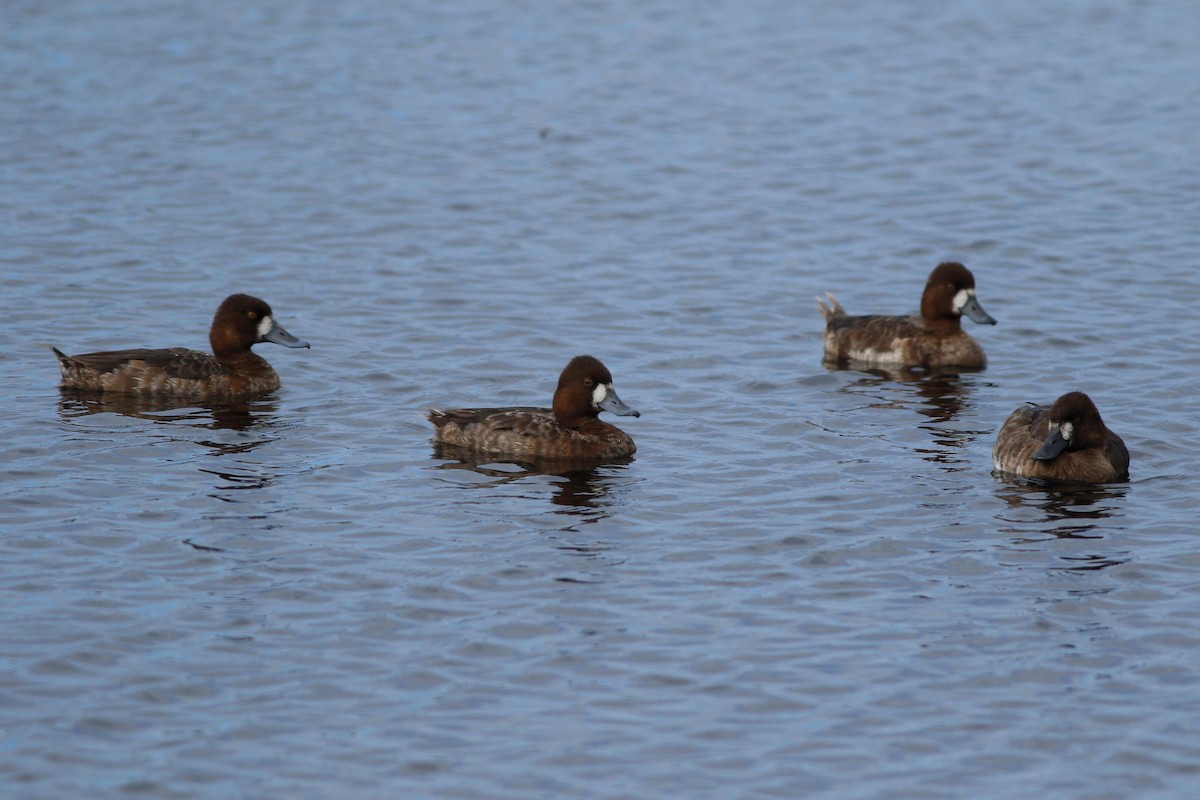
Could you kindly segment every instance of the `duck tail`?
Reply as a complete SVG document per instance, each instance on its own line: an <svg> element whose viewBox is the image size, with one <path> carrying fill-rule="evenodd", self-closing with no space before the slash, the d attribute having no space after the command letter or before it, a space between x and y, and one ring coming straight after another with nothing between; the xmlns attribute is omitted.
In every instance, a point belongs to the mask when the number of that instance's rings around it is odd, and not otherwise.
<svg viewBox="0 0 1200 800"><path fill-rule="evenodd" d="M57 348L51 345L47 345L55 355L59 363L61 370L65 372L76 364L75 360L61 351Z"/></svg>
<svg viewBox="0 0 1200 800"><path fill-rule="evenodd" d="M819 296L816 299L818 309L823 317L828 322L838 316L844 316L846 312L831 292L826 292L827 301Z"/></svg>

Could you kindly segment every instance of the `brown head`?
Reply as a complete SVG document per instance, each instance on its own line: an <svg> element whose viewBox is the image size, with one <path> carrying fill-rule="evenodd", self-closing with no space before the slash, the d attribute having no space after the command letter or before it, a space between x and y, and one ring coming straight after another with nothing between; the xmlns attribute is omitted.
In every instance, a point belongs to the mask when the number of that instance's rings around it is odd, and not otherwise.
<svg viewBox="0 0 1200 800"><path fill-rule="evenodd" d="M586 355L581 355L572 359L562 372L553 398L553 410L556 420L565 427L576 428L597 417L602 409L618 415L639 417L640 413L626 405L617 395L612 386L612 376L608 369L596 358Z"/></svg>
<svg viewBox="0 0 1200 800"><path fill-rule="evenodd" d="M265 301L246 294L232 294L224 300L215 314L210 332L210 343L213 353L219 359L235 358L249 352L252 346L260 342L271 342L292 348L309 348L310 344L291 335L274 320L271 308Z"/></svg>
<svg viewBox="0 0 1200 800"><path fill-rule="evenodd" d="M945 262L938 265L931 273L924 289L921 304L921 314L927 323L941 322L944 327L960 328L960 317L965 314L979 324L996 324L996 320L986 313L976 299L974 276L963 264L955 262Z"/></svg>
<svg viewBox="0 0 1200 800"><path fill-rule="evenodd" d="M1086 393L1075 391L1060 396L1052 405L1049 412L1049 433L1043 444L1030 458L1047 462L1065 451L1075 451L1091 448L1102 448L1106 446L1108 432L1094 403Z"/></svg>

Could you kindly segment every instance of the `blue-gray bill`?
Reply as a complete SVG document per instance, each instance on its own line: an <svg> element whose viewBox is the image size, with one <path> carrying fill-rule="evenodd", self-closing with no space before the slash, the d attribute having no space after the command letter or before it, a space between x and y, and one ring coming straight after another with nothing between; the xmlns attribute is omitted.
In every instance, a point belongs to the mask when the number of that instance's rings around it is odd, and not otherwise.
<svg viewBox="0 0 1200 800"><path fill-rule="evenodd" d="M981 306L976 298L972 296L963 307L962 312L975 322L981 324L996 324L996 320L987 313Z"/></svg>
<svg viewBox="0 0 1200 800"><path fill-rule="evenodd" d="M274 343L291 348L310 348L310 344L306 341L300 339L290 334L279 324L272 321L272 326L268 332L262 337L262 341Z"/></svg>
<svg viewBox="0 0 1200 800"><path fill-rule="evenodd" d="M640 413L627 405L621 400L613 389L608 388L605 397L597 405L602 409L621 416L627 416L640 417Z"/></svg>
<svg viewBox="0 0 1200 800"><path fill-rule="evenodd" d="M1051 460L1060 454L1067 448L1069 441L1062 436L1059 428L1053 428L1049 435L1040 448L1029 457L1034 460L1047 461Z"/></svg>

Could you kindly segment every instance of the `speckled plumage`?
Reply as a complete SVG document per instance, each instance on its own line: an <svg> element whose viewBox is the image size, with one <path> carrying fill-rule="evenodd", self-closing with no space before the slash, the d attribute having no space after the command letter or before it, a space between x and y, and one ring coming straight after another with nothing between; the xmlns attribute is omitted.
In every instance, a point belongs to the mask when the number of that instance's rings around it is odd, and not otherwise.
<svg viewBox="0 0 1200 800"><path fill-rule="evenodd" d="M459 409L444 411L429 409L426 415L435 428L434 441L473 451L490 453L524 459L613 459L632 455L636 449L634 442L624 431L598 418L601 409L628 416L641 415L625 405L612 389L612 376L602 363L590 356L577 356L561 373L552 409L529 407ZM603 395L600 401L596 400L597 391Z"/></svg>
<svg viewBox="0 0 1200 800"><path fill-rule="evenodd" d="M133 395L146 398L175 398L193 400L246 398L279 389L280 378L267 361L251 351L252 345L266 340L292 347L309 347L307 343L293 337L274 322L270 306L263 301L247 295L235 294L226 299L215 314L210 333L213 354L182 348L121 350L69 355L51 347L59 361L62 389L93 393Z"/></svg>
<svg viewBox="0 0 1200 800"><path fill-rule="evenodd" d="M1052 406L1023 406L1016 409L1002 425L993 449L993 464L998 471L1025 477L1067 482L1102 483L1128 480L1130 457L1123 440L1106 426L1093 402L1083 392L1070 392L1059 397Z"/></svg>
<svg viewBox="0 0 1200 800"><path fill-rule="evenodd" d="M58 358L62 375L62 388L97 393L131 394L149 397L172 397L197 400L212 398L246 397L272 391L281 387L278 375L265 359L251 353L234 363L220 363L213 355L183 348L122 350L69 356L52 347Z"/></svg>
<svg viewBox="0 0 1200 800"><path fill-rule="evenodd" d="M953 367L980 369L987 365L986 355L976 340L962 329L961 318L964 312L982 324L996 324L975 299L975 281L970 271L960 263L949 262L938 265L932 272L923 291L920 315L906 316L849 316L833 296L829 294L827 303L818 299L818 306L826 322L824 337L824 360L833 364L893 367Z"/></svg>

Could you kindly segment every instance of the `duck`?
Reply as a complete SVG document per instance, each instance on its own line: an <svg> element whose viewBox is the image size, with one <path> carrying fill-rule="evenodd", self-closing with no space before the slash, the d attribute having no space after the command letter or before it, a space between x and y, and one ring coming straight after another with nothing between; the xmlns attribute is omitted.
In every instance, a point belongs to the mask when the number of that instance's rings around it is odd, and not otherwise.
<svg viewBox="0 0 1200 800"><path fill-rule="evenodd" d="M824 361L840 366L853 364L867 367L904 368L944 368L984 369L987 362L985 353L976 340L962 329L961 319L964 314L977 323L993 325L997 322L983 309L976 296L975 279L971 271L959 262L944 262L933 268L923 291L919 315L903 316L870 315L866 316L849 316L831 293L827 293L828 302L817 298L818 309L826 321L824 336Z"/></svg>
<svg viewBox="0 0 1200 800"><path fill-rule="evenodd" d="M598 418L603 410L621 416L640 417L640 413L623 402L614 390L612 374L599 359L589 355L578 355L561 371L550 409L537 407L473 408L448 410L428 409L425 416L434 426L433 441L467 450L531 460L551 459L596 460L624 458L632 455L637 449L631 437L619 428Z"/></svg>
<svg viewBox="0 0 1200 800"><path fill-rule="evenodd" d="M245 399L277 390L281 384L278 375L266 360L251 351L252 346L261 342L270 342L290 348L310 348L309 343L289 334L276 320L270 305L263 300L246 294L232 294L222 302L215 313L209 335L212 354L184 348L134 349L67 355L55 347L51 347L60 364L61 389L96 394L134 396L151 400L176 399L199 401Z"/></svg>
<svg viewBox="0 0 1200 800"><path fill-rule="evenodd" d="M1023 477L1065 482L1090 483L1106 483L1128 481L1130 457L1124 441L1105 425L1095 404L1087 394L1072 390L1060 396L1049 406L1028 404L1014 410L1001 427L992 454L995 469L1001 472Z"/></svg>

